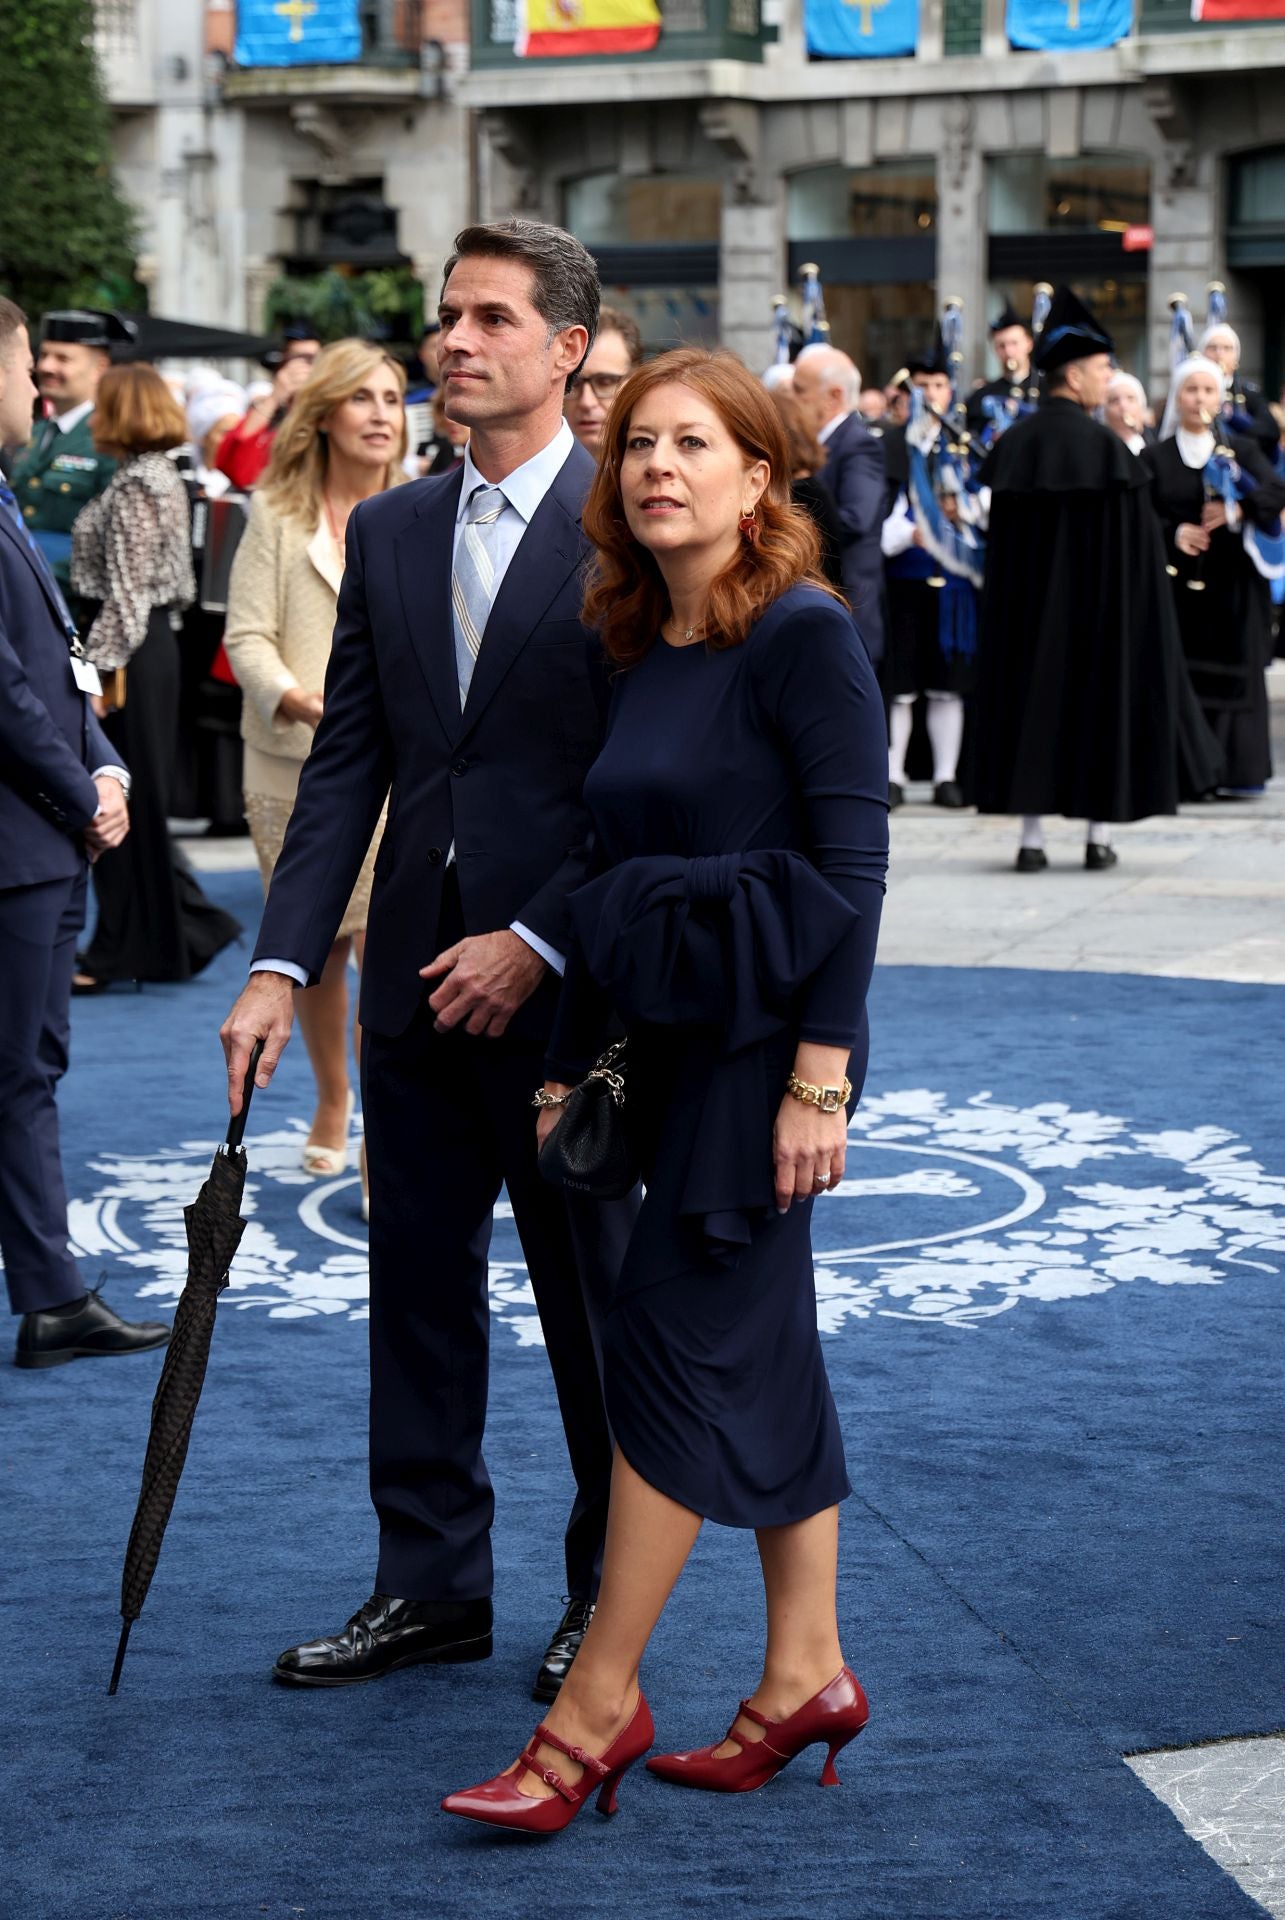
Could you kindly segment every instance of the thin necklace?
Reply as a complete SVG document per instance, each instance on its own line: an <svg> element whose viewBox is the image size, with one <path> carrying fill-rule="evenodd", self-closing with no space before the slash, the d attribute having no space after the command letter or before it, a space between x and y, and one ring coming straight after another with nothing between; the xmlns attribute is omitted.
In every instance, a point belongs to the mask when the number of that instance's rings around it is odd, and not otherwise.
<svg viewBox="0 0 1285 1920"><path fill-rule="evenodd" d="M332 543L342 557L344 549L338 530L336 519L329 496L323 492L323 507Z"/></svg>
<svg viewBox="0 0 1285 1920"><path fill-rule="evenodd" d="M692 642L696 636L697 630L697 625L693 625L681 630L671 625L670 630L672 634L681 631L683 643L688 643Z"/></svg>

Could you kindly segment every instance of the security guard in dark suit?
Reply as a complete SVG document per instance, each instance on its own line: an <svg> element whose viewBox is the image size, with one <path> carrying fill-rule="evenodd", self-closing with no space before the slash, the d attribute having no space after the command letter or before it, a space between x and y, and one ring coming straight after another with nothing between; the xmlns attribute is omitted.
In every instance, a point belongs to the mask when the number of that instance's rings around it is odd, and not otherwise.
<svg viewBox="0 0 1285 1920"><path fill-rule="evenodd" d="M51 312L44 317L36 371L37 387L51 415L37 427L33 441L13 465L11 483L25 522L48 560L81 630L87 626L89 609L71 594L69 574L72 526L81 509L108 485L117 463L94 448L92 414L98 379L110 363L110 348L132 341L132 328L115 314L91 310Z"/></svg>
<svg viewBox="0 0 1285 1920"><path fill-rule="evenodd" d="M87 862L120 843L128 829L128 774L93 714L89 696L100 689L96 672L84 656L65 602L40 548L26 530L18 501L0 471L0 980L4 988L0 1024L0 1250L11 1308L20 1317L14 1361L25 1369L47 1369L75 1359L133 1353L165 1344L170 1331L164 1322L128 1323L83 1283L68 1238L67 1202L60 1156L56 1088L68 1064L70 988L77 934L84 923ZM16 444L31 418L35 396L25 315L0 295L0 446Z"/></svg>

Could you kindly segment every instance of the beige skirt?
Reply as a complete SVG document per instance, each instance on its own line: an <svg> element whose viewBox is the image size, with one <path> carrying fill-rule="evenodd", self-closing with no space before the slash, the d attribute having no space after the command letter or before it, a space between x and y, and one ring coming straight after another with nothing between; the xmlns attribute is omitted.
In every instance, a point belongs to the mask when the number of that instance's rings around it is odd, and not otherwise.
<svg viewBox="0 0 1285 1920"><path fill-rule="evenodd" d="M256 782L255 776L266 757L246 748L247 785L243 795L245 815L260 868L265 896L282 847L295 799L294 791L287 795L281 790L290 783L291 772L295 790L302 764L275 758L271 766L262 768L263 778ZM336 937L341 938L366 931L373 880L374 863L386 821L386 809L381 815ZM272 792L256 791L261 786L272 787Z"/></svg>

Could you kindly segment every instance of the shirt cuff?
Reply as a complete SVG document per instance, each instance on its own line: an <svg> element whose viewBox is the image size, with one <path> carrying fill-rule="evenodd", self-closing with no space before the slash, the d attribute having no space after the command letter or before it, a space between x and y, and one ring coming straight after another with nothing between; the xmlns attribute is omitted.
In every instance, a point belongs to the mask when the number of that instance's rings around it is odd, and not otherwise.
<svg viewBox="0 0 1285 1920"><path fill-rule="evenodd" d="M561 977L565 973L566 960L564 956L533 933L523 923L513 922L509 928L541 957L550 968Z"/></svg>
<svg viewBox="0 0 1285 1920"><path fill-rule="evenodd" d="M308 986L308 977L306 971L295 963L285 960L273 958L265 958L251 963L250 973L270 971L288 977L301 987Z"/></svg>

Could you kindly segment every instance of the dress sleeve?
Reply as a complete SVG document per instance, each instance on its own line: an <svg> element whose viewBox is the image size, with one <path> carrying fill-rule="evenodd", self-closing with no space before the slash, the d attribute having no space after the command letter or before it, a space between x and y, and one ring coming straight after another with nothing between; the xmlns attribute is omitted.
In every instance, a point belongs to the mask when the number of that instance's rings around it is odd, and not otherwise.
<svg viewBox="0 0 1285 1920"><path fill-rule="evenodd" d="M148 621L153 603L152 586L156 576L156 558L163 535L160 501L141 485L123 484L107 506L102 521L103 569L107 592L86 638L85 651L96 665L109 670L126 665L146 638Z"/></svg>
<svg viewBox="0 0 1285 1920"><path fill-rule="evenodd" d="M564 973L544 1067L546 1079L572 1085L583 1078L618 1029L609 997L596 983L589 970L579 938L572 926L569 933ZM596 842L590 842L586 859L586 879L597 878L606 867Z"/></svg>
<svg viewBox="0 0 1285 1920"><path fill-rule="evenodd" d="M1247 518L1258 527L1271 528L1285 509L1285 480L1275 473L1255 441L1247 437L1237 439L1234 448L1238 461L1245 472L1255 483L1253 488L1242 496L1241 507Z"/></svg>
<svg viewBox="0 0 1285 1920"><path fill-rule="evenodd" d="M874 962L888 863L888 787L886 729L883 702L870 665L851 618L839 604L818 601L786 619L774 633L755 667L759 701L783 744L808 831L810 859L832 887L856 908L860 917L812 980L805 997L800 1038L831 1046L851 1046L857 1041Z"/></svg>

